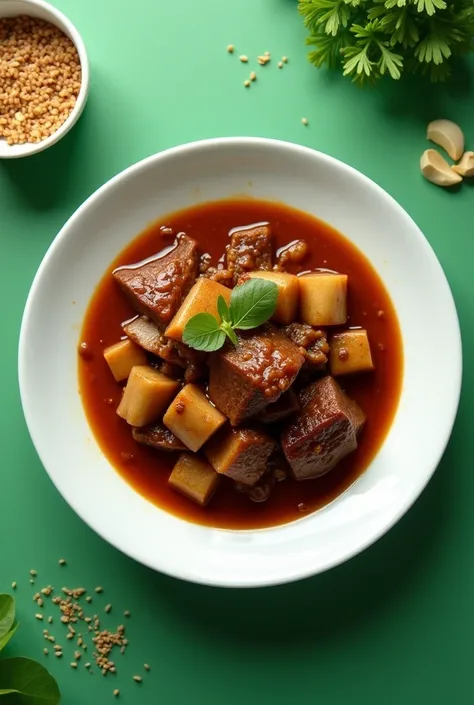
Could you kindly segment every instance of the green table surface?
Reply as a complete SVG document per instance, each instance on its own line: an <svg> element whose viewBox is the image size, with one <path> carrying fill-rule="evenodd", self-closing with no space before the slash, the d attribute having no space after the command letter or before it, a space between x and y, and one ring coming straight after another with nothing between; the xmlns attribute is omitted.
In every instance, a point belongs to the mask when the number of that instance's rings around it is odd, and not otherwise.
<svg viewBox="0 0 474 705"><path fill-rule="evenodd" d="M113 627L123 620L123 609L132 610L126 627L130 644L115 678L70 669L73 646L61 661L49 656L48 665L58 679L66 705L97 705L113 701L112 690L120 687L120 701L134 704L197 705L352 703L356 705L473 704L474 562L474 482L469 405L474 402L473 354L473 191L467 184L453 193L434 187L421 178L417 161L426 147L425 122L441 116L457 120L464 128L468 144L474 149L474 61L457 70L454 82L441 88L410 81L361 91L339 76L315 70L306 61L305 31L293 0L179 0L136 0L132 3L58 0L58 5L78 27L88 46L92 73L89 103L79 123L59 145L31 159L0 162L0 234L2 323L0 378L0 592L9 590L15 579L20 629L7 652L43 659L42 623L35 620L32 593L45 584L93 587L103 584L105 593L93 600L102 615L107 602L113 606L103 623ZM329 572L297 584L263 590L229 591L184 584L141 567L98 538L74 513L58 494L38 460L23 419L17 383L17 343L23 308L34 273L56 233L81 202L103 183L131 163L170 146L197 139L234 135L266 136L299 142L339 158L371 177L397 199L422 229L440 259L453 290L461 322L466 368L459 415L445 457L422 497L392 531L360 556ZM251 69L237 60L241 52L253 58L267 49L274 58L248 91L242 84ZM428 343L443 365L443 331L439 329ZM146 661L152 667L140 686L131 680ZM289 56L288 66L278 71L274 57ZM28 580L32 567L40 574L34 587ZM230 42L237 48L234 57L225 52ZM59 557L67 558L67 566L58 566Z"/></svg>

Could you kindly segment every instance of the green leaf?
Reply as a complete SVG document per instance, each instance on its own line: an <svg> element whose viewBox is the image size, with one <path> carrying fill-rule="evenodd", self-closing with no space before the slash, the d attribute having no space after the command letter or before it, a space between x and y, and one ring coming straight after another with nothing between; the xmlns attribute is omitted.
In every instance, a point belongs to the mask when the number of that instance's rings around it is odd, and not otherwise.
<svg viewBox="0 0 474 705"><path fill-rule="evenodd" d="M217 301L217 309L220 317L222 321L230 322L231 318L230 314L230 310L228 306L226 301L222 295L219 295Z"/></svg>
<svg viewBox="0 0 474 705"><path fill-rule="evenodd" d="M220 349L225 341L225 332L220 328L219 323L215 317L208 313L199 313L192 317L187 323L183 332L183 342L194 349L204 351L211 352Z"/></svg>
<svg viewBox="0 0 474 705"><path fill-rule="evenodd" d="M278 286L273 282L256 277L248 280L241 285L234 288L231 295L230 307L232 324L233 328L242 330L254 328L266 322L273 314L276 308L278 293Z"/></svg>
<svg viewBox="0 0 474 705"><path fill-rule="evenodd" d="M12 596L5 594L0 594L0 638L7 634L11 630L15 617L15 602Z"/></svg>
<svg viewBox="0 0 474 705"><path fill-rule="evenodd" d="M387 70L391 77L395 80L399 79L401 75L400 68L403 67L403 58L399 55L391 51L380 42L377 42L382 54L379 64L379 69L382 76Z"/></svg>
<svg viewBox="0 0 474 705"><path fill-rule="evenodd" d="M7 633L0 636L0 652L3 650L10 640L14 635L18 629L19 623L16 623Z"/></svg>
<svg viewBox="0 0 474 705"><path fill-rule="evenodd" d="M223 321L221 324L221 329L229 338L234 345L238 345L238 340L237 336L234 331L231 323L227 321Z"/></svg>
<svg viewBox="0 0 474 705"><path fill-rule="evenodd" d="M434 15L437 9L441 10L446 9L447 6L444 0L412 0L413 4L415 4L419 13L426 12L430 16Z"/></svg>
<svg viewBox="0 0 474 705"><path fill-rule="evenodd" d="M8 696L5 702L9 705L56 705L60 702L61 696L57 683L51 674L41 665L33 660L21 657L0 660L0 682L4 688L0 692L0 696L4 695Z"/></svg>

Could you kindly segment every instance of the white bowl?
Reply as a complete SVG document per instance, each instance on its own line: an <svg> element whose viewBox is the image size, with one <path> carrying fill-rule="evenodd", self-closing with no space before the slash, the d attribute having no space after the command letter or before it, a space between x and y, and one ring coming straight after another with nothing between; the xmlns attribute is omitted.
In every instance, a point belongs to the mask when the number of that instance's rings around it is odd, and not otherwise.
<svg viewBox="0 0 474 705"><path fill-rule="evenodd" d="M21 15L27 15L48 21L58 27L69 37L76 47L81 65L81 87L74 107L70 114L63 124L50 136L38 143L28 143L17 145L8 145L6 140L0 138L0 159L9 159L29 156L42 151L55 144L67 134L75 124L82 113L86 103L89 89L89 62L85 46L80 34L75 27L62 12L43 0L0 0L0 18L11 17Z"/></svg>
<svg viewBox="0 0 474 705"><path fill-rule="evenodd" d="M102 537L131 557L155 569L182 579L219 586L262 586L292 581L321 572L357 554L387 531L407 511L430 479L445 449L455 418L460 393L462 360L459 325L449 285L430 246L413 221L389 195L364 176L335 159L306 148L287 143L255 138L214 139L170 149L132 166L104 185L80 207L60 232L42 262L31 289L22 323L19 357L20 389L25 416L36 449L53 482L72 508ZM282 201L329 222L355 243L369 258L382 277L398 313L404 344L405 369L399 409L385 442L367 471L341 496L325 508L298 521L264 530L228 531L191 524L161 510L136 493L109 464L91 434L78 391L77 354L79 331L92 293L108 265L129 241L160 215L204 201L227 197L238 193ZM443 338L443 361L435 354L440 330Z"/></svg>

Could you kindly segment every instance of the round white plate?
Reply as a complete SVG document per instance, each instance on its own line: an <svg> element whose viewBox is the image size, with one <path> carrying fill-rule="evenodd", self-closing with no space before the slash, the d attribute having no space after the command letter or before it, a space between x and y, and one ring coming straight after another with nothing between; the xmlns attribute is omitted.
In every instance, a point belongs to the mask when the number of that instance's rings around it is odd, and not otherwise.
<svg viewBox="0 0 474 705"><path fill-rule="evenodd" d="M422 233L398 204L373 182L339 161L309 149L287 143L255 138L214 139L171 149L137 163L103 186L80 207L60 232L45 257L34 280L24 314L20 340L19 371L22 404L31 436L47 472L68 503L98 534L125 553L152 568L183 579L220 586L263 586L291 581L321 572L350 558L379 538L407 511L430 479L445 449L455 418L460 393L462 361L459 325L451 292L439 263ZM195 204L238 194L278 200L320 217L342 232L366 254L385 282L398 314L404 343L405 366L401 399L395 420L383 446L363 476L331 505L301 520L274 528L236 532L195 525L165 513L135 492L109 464L94 439L82 408L77 379L77 344L87 305L101 276L121 249L152 221L169 212ZM443 365L433 353L439 331L443 330Z"/></svg>

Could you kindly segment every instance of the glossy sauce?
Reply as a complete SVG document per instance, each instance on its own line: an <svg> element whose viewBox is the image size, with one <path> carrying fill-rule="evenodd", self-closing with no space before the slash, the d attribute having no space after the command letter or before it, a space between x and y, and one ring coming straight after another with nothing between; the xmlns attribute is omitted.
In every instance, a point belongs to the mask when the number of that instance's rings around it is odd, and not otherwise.
<svg viewBox="0 0 474 705"><path fill-rule="evenodd" d="M382 444L397 409L403 374L403 355L401 335L395 311L380 279L364 255L339 233L328 225L308 215L278 203L255 200L232 199L202 205L166 216L137 237L111 264L96 290L89 305L80 339L87 344L87 354L79 354L79 387L88 420L101 449L122 476L139 492L161 508L192 522L224 528L239 529L261 528L280 524L300 518L332 501L352 484L366 468ZM267 502L255 503L236 491L224 477L216 494L207 507L202 508L170 489L166 482L178 455L170 455L139 445L133 440L130 427L115 413L121 397L121 389L114 380L103 357L103 349L123 337L121 323L136 314L111 276L112 269L152 256L173 242L173 237L163 233L164 225L175 233L182 231L198 241L203 252L209 252L214 267L221 258L233 228L263 221L270 222L277 249L297 239L306 240L309 252L301 264L287 267L293 273L321 268L348 274L348 326L359 326L367 329L375 367L375 372L337 378L344 390L357 401L367 415L367 421L356 451L343 460L335 469L322 478L298 483L291 480L278 483Z"/></svg>

